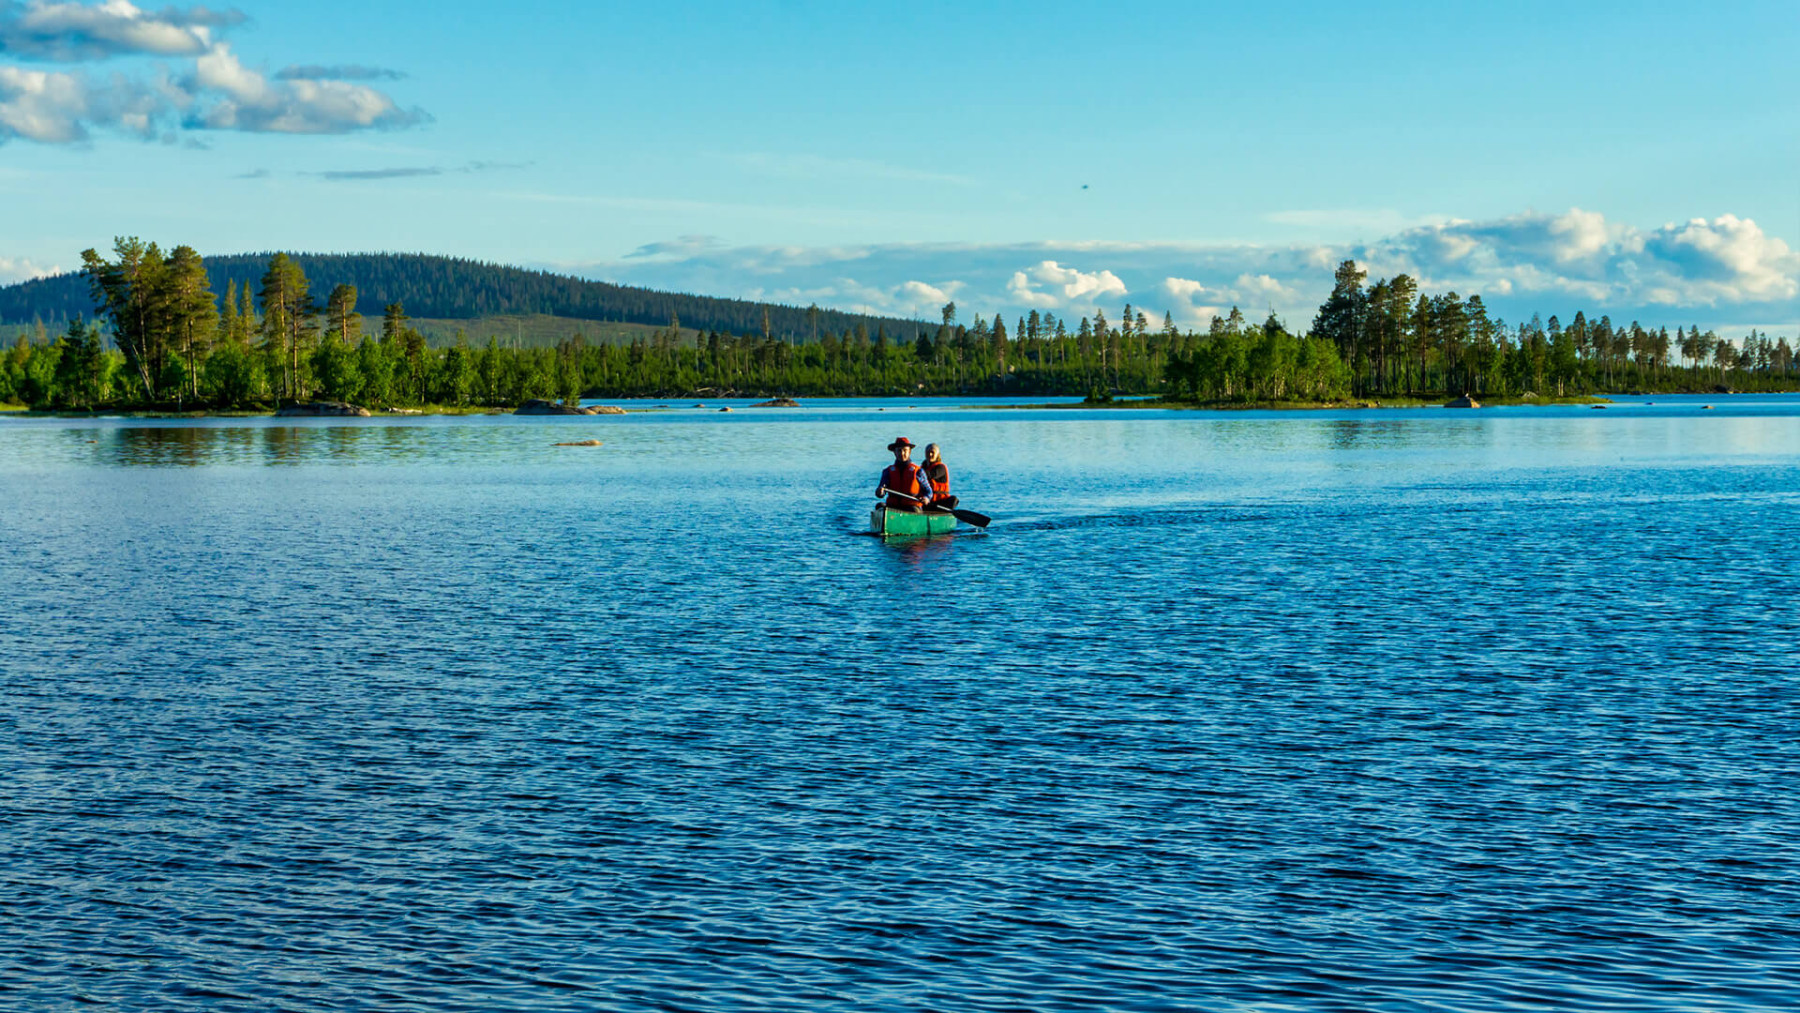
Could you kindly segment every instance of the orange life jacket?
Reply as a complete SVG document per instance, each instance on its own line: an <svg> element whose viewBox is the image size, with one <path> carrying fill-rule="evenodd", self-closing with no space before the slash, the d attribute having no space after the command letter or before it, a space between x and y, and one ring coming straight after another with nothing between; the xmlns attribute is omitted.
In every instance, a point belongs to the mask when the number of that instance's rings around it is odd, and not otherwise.
<svg viewBox="0 0 1800 1013"><path fill-rule="evenodd" d="M928 464L921 468L928 480L933 498L948 496L950 492L950 485L947 467L941 460L935 464Z"/></svg>
<svg viewBox="0 0 1800 1013"><path fill-rule="evenodd" d="M908 461L890 466L883 471L880 484L892 493L902 493L909 496L922 498L925 490L920 468L916 463ZM919 504L913 500L889 494L886 502L888 506L900 509L918 509Z"/></svg>

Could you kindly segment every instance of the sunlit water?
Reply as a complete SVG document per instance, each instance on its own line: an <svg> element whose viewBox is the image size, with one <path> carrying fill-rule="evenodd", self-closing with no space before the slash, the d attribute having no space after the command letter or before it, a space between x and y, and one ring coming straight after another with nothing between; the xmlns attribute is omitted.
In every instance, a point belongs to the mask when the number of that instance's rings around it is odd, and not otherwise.
<svg viewBox="0 0 1800 1013"><path fill-rule="evenodd" d="M1800 993L1800 398L1721 397L1581 408L1283 413L1000 411L870 401L795 411L675 409L620 417L208 421L0 419L0 1008L145 1010L1794 1010ZM966 506L996 517L987 532L897 545L860 535L889 439L942 442Z"/></svg>

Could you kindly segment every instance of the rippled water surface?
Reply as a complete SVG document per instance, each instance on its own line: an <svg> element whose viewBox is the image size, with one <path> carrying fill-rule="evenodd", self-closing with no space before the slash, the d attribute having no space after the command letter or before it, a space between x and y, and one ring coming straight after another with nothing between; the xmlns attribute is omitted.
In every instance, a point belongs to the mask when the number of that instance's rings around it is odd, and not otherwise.
<svg viewBox="0 0 1800 1013"><path fill-rule="evenodd" d="M0 1008L158 1010L1794 1010L1800 998L1800 397L1569 408L1282 413L996 410L863 401L795 411L674 408L620 417L176 421L0 419ZM859 535L890 438L943 443L965 505L996 517L991 529L900 545Z"/></svg>

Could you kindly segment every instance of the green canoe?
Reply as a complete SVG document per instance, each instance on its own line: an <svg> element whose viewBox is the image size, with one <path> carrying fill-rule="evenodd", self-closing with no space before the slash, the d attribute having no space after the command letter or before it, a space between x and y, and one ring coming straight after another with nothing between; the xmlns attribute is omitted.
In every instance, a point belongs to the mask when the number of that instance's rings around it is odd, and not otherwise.
<svg viewBox="0 0 1800 1013"><path fill-rule="evenodd" d="M952 513L942 512L920 513L889 509L883 505L878 505L871 512L871 532L884 537L915 537L950 533L957 525L957 519Z"/></svg>

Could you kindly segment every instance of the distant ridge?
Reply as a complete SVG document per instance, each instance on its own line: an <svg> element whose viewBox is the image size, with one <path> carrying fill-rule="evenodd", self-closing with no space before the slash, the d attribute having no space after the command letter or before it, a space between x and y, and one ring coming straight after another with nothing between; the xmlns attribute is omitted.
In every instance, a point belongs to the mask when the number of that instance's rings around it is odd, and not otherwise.
<svg viewBox="0 0 1800 1013"><path fill-rule="evenodd" d="M925 329L919 321L819 308L816 323L802 307L659 291L438 255L378 253L374 254L289 254L305 273L321 306L333 286L349 283L358 289L358 309L365 317L379 318L388 303L400 302L411 317L461 320L496 316L540 314L571 319L665 327L677 316L683 329L758 334L763 330L765 310L773 337L809 341L816 334L845 333L860 324L872 335L883 327L892 337ZM26 324L37 318L49 323L95 314L87 280L79 273L63 273L0 288L0 324ZM222 297L229 281L257 288L272 253L253 253L204 258L213 290Z"/></svg>

